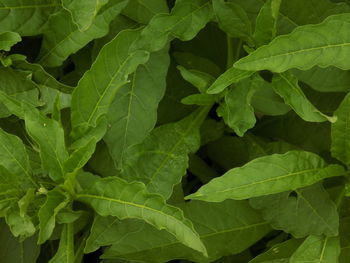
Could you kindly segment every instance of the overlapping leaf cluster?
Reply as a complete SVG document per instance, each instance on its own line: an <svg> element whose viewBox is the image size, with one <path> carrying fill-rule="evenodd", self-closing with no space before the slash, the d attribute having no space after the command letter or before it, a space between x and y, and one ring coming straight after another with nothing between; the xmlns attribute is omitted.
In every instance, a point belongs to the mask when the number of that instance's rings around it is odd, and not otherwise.
<svg viewBox="0 0 350 263"><path fill-rule="evenodd" d="M0 262L32 262L69 263L92 262L114 263L125 262L212 262L263 263L284 262L347 263L350 257L350 188L348 171L350 162L350 2L345 0L117 0L0 0L0 217Z"/></svg>

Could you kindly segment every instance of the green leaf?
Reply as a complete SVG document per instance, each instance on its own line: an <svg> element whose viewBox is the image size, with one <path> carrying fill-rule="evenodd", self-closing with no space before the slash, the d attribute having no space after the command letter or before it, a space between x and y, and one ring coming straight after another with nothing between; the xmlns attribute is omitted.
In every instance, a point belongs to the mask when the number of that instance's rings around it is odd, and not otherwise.
<svg viewBox="0 0 350 263"><path fill-rule="evenodd" d="M267 0L261 9L257 17L255 30L253 36L257 46L261 46L266 44L270 42L276 35L276 31L277 19L279 14L279 10L281 2L281 0Z"/></svg>
<svg viewBox="0 0 350 263"><path fill-rule="evenodd" d="M181 103L188 105L195 105L204 106L213 105L217 100L217 96L209 94L194 94L186 97L181 100Z"/></svg>
<svg viewBox="0 0 350 263"><path fill-rule="evenodd" d="M252 260L248 262L251 263L289 263L289 260L292 255L296 249L300 246L303 240L299 239L290 239L282 243L280 243L274 246L264 253L260 254Z"/></svg>
<svg viewBox="0 0 350 263"><path fill-rule="evenodd" d="M144 24L148 24L151 19L157 14L162 13L167 13L169 12L168 7L166 1L162 0L133 0L128 2L128 4L124 9L122 13L128 17L139 23Z"/></svg>
<svg viewBox="0 0 350 263"><path fill-rule="evenodd" d="M239 82L233 87L226 92L224 102L220 104L217 110L218 116L222 117L227 125L234 130L234 131L238 136L242 137L247 130L253 127L256 121L253 107L251 105L251 101L252 97L257 89L259 84L259 79L255 78L250 79L246 79Z"/></svg>
<svg viewBox="0 0 350 263"><path fill-rule="evenodd" d="M2 219L0 226L0 243L3 244L0 248L0 254L2 262L11 263L36 263L39 255L40 249L38 245L37 247L36 240L36 236L31 237L21 242L20 243L19 239L14 237Z"/></svg>
<svg viewBox="0 0 350 263"><path fill-rule="evenodd" d="M139 41L134 44L136 48L141 48L153 52L162 49L168 42L174 38L177 38L183 41L188 41L195 37L200 30L208 23L212 16L212 11L211 2L207 0L194 0L190 1L186 0L177 0L174 7L172 9L170 14L158 14L153 17L149 23L143 30Z"/></svg>
<svg viewBox="0 0 350 263"><path fill-rule="evenodd" d="M331 263L338 262L338 258L340 253L340 243L338 237L331 237L333 238L318 236L309 236L301 245L292 256L289 262L292 263L315 262L316 263Z"/></svg>
<svg viewBox="0 0 350 263"><path fill-rule="evenodd" d="M40 155L43 167L45 171L47 171L51 179L57 182L62 180L65 173L63 164L68 158L68 153L65 144L64 134L64 130L57 121L48 118L36 109L30 106L24 105L25 113L25 123L27 132L34 141L36 143L37 143L40 149Z"/></svg>
<svg viewBox="0 0 350 263"><path fill-rule="evenodd" d="M186 197L186 199L195 199L215 202L219 202L228 199L235 199L237 200L260 196L292 190L311 185L325 178L342 175L345 172L341 166L333 164L328 166L323 159L317 155L309 152L301 151L290 151L284 154L275 154L254 159L241 167L235 168L230 170L222 176L214 179L207 184L201 187L197 192Z"/></svg>
<svg viewBox="0 0 350 263"><path fill-rule="evenodd" d="M80 31L84 31L88 29L90 27L94 20L97 15L97 14L101 7L108 3L108 0L97 1L93 0L83 0L85 1L79 0L62 0L62 6L69 11L75 24L77 25Z"/></svg>
<svg viewBox="0 0 350 263"><path fill-rule="evenodd" d="M66 207L69 201L66 195L59 191L54 189L48 192L45 203L41 206L38 212L39 222L39 231L38 244L42 244L48 240L52 234L56 224L55 220L57 215L59 211Z"/></svg>
<svg viewBox="0 0 350 263"><path fill-rule="evenodd" d="M88 242L87 251L91 251L95 250L100 246L113 245L104 253L103 258L114 258L159 263L168 261L172 259L185 259L197 262L211 262L225 255L236 254L244 250L259 239L270 230L267 223L263 221L257 212L250 208L247 202L243 201L238 201L228 200L221 203L210 203L195 201L181 205L185 214L193 223L208 251L208 258L204 257L198 252L186 247L169 234L164 231L157 231L152 227L136 221L129 220L119 221L109 217L104 218L100 217L96 217ZM216 216L225 212L226 217ZM234 211L240 211L239 214Z"/></svg>
<svg viewBox="0 0 350 263"><path fill-rule="evenodd" d="M341 14L328 17L324 22L316 25L307 25L296 28L293 32L288 35L280 36L274 39L270 44L261 47L252 53L236 62L233 66L239 69L255 71L266 69L275 72L282 72L292 68L297 68L302 70L306 70L316 66L324 67L331 66L335 66L344 70L350 69L350 63L345 59L350 51L350 38L347 33L350 27L350 14ZM335 32L334 28L340 29Z"/></svg>
<svg viewBox="0 0 350 263"><path fill-rule="evenodd" d="M308 100L302 90L298 84L298 80L291 74L289 73L275 74L272 81L272 86L276 93L280 95L284 99L285 103L289 105L300 117L306 121L317 122L321 122L326 121L335 122L337 117L330 117L317 110L315 106Z"/></svg>
<svg viewBox="0 0 350 263"><path fill-rule="evenodd" d="M271 195L254 198L250 200L250 204L256 209L261 210L263 215L264 219L270 222L273 228L281 230L287 233L291 233L294 237L299 238L306 237L310 235L319 235L334 236L338 235L339 222L339 218L336 205L331 199L321 184L317 184L305 188L287 192Z"/></svg>
<svg viewBox="0 0 350 263"><path fill-rule="evenodd" d="M33 185L36 185L32 177L31 166L30 168L29 158L24 145L20 138L14 135L7 133L0 128L0 165L5 168L13 174L18 181L21 182L21 188L26 189ZM0 175L4 176L3 174Z"/></svg>
<svg viewBox="0 0 350 263"><path fill-rule="evenodd" d="M21 38L19 34L14 32L2 32L4 33L0 33L0 50L9 51L10 51L11 47L15 44L21 41Z"/></svg>
<svg viewBox="0 0 350 263"><path fill-rule="evenodd" d="M73 224L64 224L61 234L60 239L59 246L57 251L53 258L48 262L50 263L75 263L74 244L74 228Z"/></svg>
<svg viewBox="0 0 350 263"><path fill-rule="evenodd" d="M139 50L133 51L130 48L133 42L137 40L140 31L136 30L128 30L120 33L110 42L104 46L90 70L86 72L78 84L72 95L72 125L73 129L72 134L74 138L81 138L90 126L96 126L96 122L99 117L107 114L109 107L113 100L115 94L122 86L128 82L128 74L134 71L139 64L145 63L148 59L148 52ZM117 52L118 56L114 56Z"/></svg>
<svg viewBox="0 0 350 263"><path fill-rule="evenodd" d="M0 3L1 8L0 11L0 16L1 32L8 31L18 32L22 36L30 36L37 35L41 34L46 23L50 15L54 13L60 6L60 0L36 0L33 4L33 0L1 0Z"/></svg>
<svg viewBox="0 0 350 263"><path fill-rule="evenodd" d="M183 78L197 88L199 92L204 93L206 92L208 88L214 80L213 76L207 73L192 69L189 70L182 66L178 66L177 68L180 72Z"/></svg>
<svg viewBox="0 0 350 263"><path fill-rule="evenodd" d="M137 70L132 74L130 83L126 84L118 91L107 116L108 120L108 130L104 138L113 158L120 168L126 152L131 146L142 142L144 138L148 135L155 125L157 118L157 108L160 101L164 94L166 85L166 76L169 63L169 57L167 53L167 49L151 54L149 61L146 64L138 66Z"/></svg>
<svg viewBox="0 0 350 263"><path fill-rule="evenodd" d="M182 176L185 175L188 164L188 155L195 152L200 147L200 138L199 129L201 124L206 116L208 111L208 107L204 107L199 109L186 118L178 122L164 125L158 127L140 144L133 147L128 150L123 167L123 171L122 175L125 180L137 180L145 183L148 191L154 193L159 193L167 200L170 196L174 186L181 182Z"/></svg>
<svg viewBox="0 0 350 263"><path fill-rule="evenodd" d="M231 85L231 84L236 83L249 77L255 72L251 71L243 71L232 67L227 70L215 80L213 84L209 87L207 92L210 94L216 94L221 92L226 88Z"/></svg>
<svg viewBox="0 0 350 263"><path fill-rule="evenodd" d="M9 227L12 233L15 237L20 237L21 241L28 237L30 237L35 234L36 229L31 219L28 215L21 216L18 208L16 207L11 207L6 213L5 219L7 224Z"/></svg>
<svg viewBox="0 0 350 263"><path fill-rule="evenodd" d="M246 39L250 40L252 32L251 23L244 9L238 4L232 1L231 2L227 2L223 0L217 0L213 2L213 9L220 28L225 32L231 37L242 37Z"/></svg>
<svg viewBox="0 0 350 263"><path fill-rule="evenodd" d="M108 33L109 25L116 15L118 15L127 3L127 0L114 0L104 7L96 17L91 25L84 31L80 31L76 24L71 19L70 13L64 9L50 17L48 24L44 32L44 36L42 45L38 59L38 61L42 66L51 67L60 66L68 56L75 53L91 41L97 38L102 37Z"/></svg>
<svg viewBox="0 0 350 263"><path fill-rule="evenodd" d="M348 123L349 119L350 101L350 94L349 92L338 108L334 113L338 120L334 123L332 123L331 130L331 139L332 137L331 146L331 150L332 156L336 158L348 166L350 163L350 153L349 149L350 145L349 128Z"/></svg>
<svg viewBox="0 0 350 263"><path fill-rule="evenodd" d="M172 234L178 240L185 245L206 255L207 253L205 247L197 234L193 228L192 224L188 219L184 218L182 211L177 208L166 204L163 198L159 195L149 194L143 184L137 182L129 183L117 177L107 177L96 181L90 188L81 193L77 194L77 199L91 205L100 216L115 216L121 219L135 218L143 220L152 225L160 230L163 229Z"/></svg>

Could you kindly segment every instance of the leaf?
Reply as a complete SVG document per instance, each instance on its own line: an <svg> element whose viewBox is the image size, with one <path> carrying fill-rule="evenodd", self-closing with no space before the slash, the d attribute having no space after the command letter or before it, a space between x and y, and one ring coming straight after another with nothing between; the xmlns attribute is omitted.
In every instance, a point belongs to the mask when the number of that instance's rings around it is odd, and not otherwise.
<svg viewBox="0 0 350 263"><path fill-rule="evenodd" d="M0 129L0 166L4 167L7 171L11 171L11 172L17 180L17 181L21 182L21 188L26 189L33 185L37 185L32 178L32 174L28 156L24 145L20 138L14 135L5 132L4 130ZM0 176L3 176L2 172Z"/></svg>
<svg viewBox="0 0 350 263"><path fill-rule="evenodd" d="M132 0L134 1L129 1L127 6L124 9L122 13L133 20L138 22L139 23L144 24L148 24L150 20L154 17L154 15L161 13L168 13L168 7L166 1L162 0Z"/></svg>
<svg viewBox="0 0 350 263"><path fill-rule="evenodd" d="M65 195L58 190L54 190L48 191L45 203L41 206L38 212L39 222L39 231L38 244L42 244L48 240L52 234L56 224L55 220L57 215L59 211L66 207L69 201Z"/></svg>
<svg viewBox="0 0 350 263"><path fill-rule="evenodd" d="M21 41L21 38L19 34L14 32L2 32L4 33L0 33L0 50L9 51L10 51L11 47L15 44Z"/></svg>
<svg viewBox="0 0 350 263"><path fill-rule="evenodd" d="M31 237L21 242L20 243L19 239L14 237L2 219L0 226L0 243L7 245L0 246L0 254L2 262L11 263L36 263L39 255L40 249L38 245L37 247L36 240L36 236Z"/></svg>
<svg viewBox="0 0 350 263"><path fill-rule="evenodd" d="M1 4L0 14L1 32L8 31L18 32L22 36L30 36L37 35L41 34L46 23L50 15L54 13L60 6L60 0L36 0L34 4L32 0L0 0L0 6Z"/></svg>
<svg viewBox="0 0 350 263"><path fill-rule="evenodd" d="M212 94L216 94L221 92L226 88L234 83L236 83L249 77L255 72L251 71L243 71L232 67L227 70L215 80L213 84L209 87L207 93Z"/></svg>
<svg viewBox="0 0 350 263"><path fill-rule="evenodd" d="M5 219L8 226L9 226L10 230L15 237L20 237L21 240L24 240L25 238L33 236L36 230L36 229L31 219L27 214L23 217L21 216L18 208L13 206L7 211L6 212Z"/></svg>
<svg viewBox="0 0 350 263"><path fill-rule="evenodd" d="M142 31L140 39L135 44L135 48L139 48L147 50L151 52L157 51L161 49L166 45L168 41L174 38L177 38L183 41L188 41L195 37L200 30L208 23L212 16L211 2L206 0L194 0L190 1L184 0L177 0L170 14L158 14L154 16L146 27Z"/></svg>
<svg viewBox="0 0 350 263"><path fill-rule="evenodd" d="M317 110L315 106L308 100L298 84L298 80L291 74L287 73L283 73L274 75L272 82L272 86L276 93L280 95L284 99L285 103L289 105L300 117L306 121L317 122L321 122L326 121L335 122L337 117L330 117Z"/></svg>
<svg viewBox="0 0 350 263"><path fill-rule="evenodd" d="M339 218L336 205L335 205L321 184L318 184L301 189L272 195L270 195L251 199L250 203L252 207L261 211L265 220L271 223L272 227L276 229L282 230L287 233L291 233L295 238L302 238L311 235L319 235L334 236L338 235L339 222Z"/></svg>
<svg viewBox="0 0 350 263"><path fill-rule="evenodd" d="M280 0L268 0L263 6L260 11L257 17L256 25L253 37L258 47L269 43L276 35L277 17L278 19L280 5L282 1Z"/></svg>
<svg viewBox="0 0 350 263"><path fill-rule="evenodd" d="M188 155L195 152L200 147L200 138L199 129L208 111L208 107L204 107L199 109L186 118L178 122L169 124L163 125L153 130L149 137L145 139L142 143L133 147L128 150L123 167L122 177L127 180L136 180L145 183L147 190L152 193L159 193L167 200L170 196L174 186L181 182L182 176L185 175L188 164Z"/></svg>
<svg viewBox="0 0 350 263"><path fill-rule="evenodd" d="M75 24L77 25L80 31L84 31L88 29L97 15L98 11L106 4L108 3L108 0L99 1L91 0L84 1L80 0L62 0L62 6L69 11Z"/></svg>
<svg viewBox="0 0 350 263"><path fill-rule="evenodd" d="M264 253L260 254L248 263L268 263L266 262L273 263L289 263L289 259L297 248L300 246L303 240L297 239L290 239L282 243L280 243L274 246Z"/></svg>
<svg viewBox="0 0 350 263"><path fill-rule="evenodd" d="M181 102L182 103L188 105L194 105L205 106L212 105L216 102L217 98L217 96L208 94L193 94L182 99Z"/></svg>
<svg viewBox="0 0 350 263"><path fill-rule="evenodd" d="M152 227L135 220L127 220L119 221L109 217L105 218L101 217L96 217L88 242L87 251L95 250L100 246L113 245L104 253L103 258L115 258L158 263L159 262L166 262L172 259L185 259L197 262L211 262L225 255L236 254L242 251L251 245L269 230L269 226L261 218L245 201L238 201L228 200L221 203L210 203L195 201L181 205L185 214L193 223L208 250L208 257L207 259L196 251L186 247L169 234L164 231L157 231ZM225 212L226 217L216 216ZM240 211L239 214L234 211Z"/></svg>
<svg viewBox="0 0 350 263"><path fill-rule="evenodd" d="M345 59L350 49L350 39L347 33L350 26L350 14L331 15L321 23L316 25L307 25L298 27L291 33L287 35L277 37L269 44L259 48L252 53L236 62L234 65L237 69L256 71L265 69L279 73L292 68L297 68L302 70L306 70L316 66L324 67L333 66L343 69L343 70L350 69L350 63ZM339 28L335 33L334 28Z"/></svg>
<svg viewBox="0 0 350 263"><path fill-rule="evenodd" d="M348 135L349 129L348 125L349 117L348 113L350 109L350 94L348 93L337 109L334 113L335 116L337 116L337 122L332 123L331 130L331 152L332 156L336 158L348 166L350 163L350 138Z"/></svg>
<svg viewBox="0 0 350 263"><path fill-rule="evenodd" d="M342 175L344 171L341 166L333 164L327 166L323 159L317 155L309 152L301 151L290 151L284 154L275 154L254 159L241 167L235 168L230 170L222 176L214 179L207 184L201 187L197 192L186 197L186 199L195 199L213 202L219 202L228 199L234 199L239 200L292 190L311 185L325 178Z"/></svg>
<svg viewBox="0 0 350 263"><path fill-rule="evenodd" d="M218 116L222 117L227 125L234 130L234 131L238 136L242 137L247 130L253 127L256 121L253 108L251 105L251 100L253 95L257 89L259 82L255 79L249 79L243 80L238 83L233 88L229 89L225 95L225 99L223 103L221 103L217 110Z"/></svg>
<svg viewBox="0 0 350 263"><path fill-rule="evenodd" d="M132 74L130 83L126 84L118 91L107 116L108 120L108 130L104 138L113 158L119 167L121 167L127 149L134 145L142 142L144 138L148 135L155 125L157 117L157 108L160 101L164 94L166 85L166 76L169 63L169 57L167 54L167 49L151 54L149 61L143 65L139 65L135 73Z"/></svg>
<svg viewBox="0 0 350 263"><path fill-rule="evenodd" d="M338 262L338 258L340 253L340 245L338 237L331 237L333 238L318 236L309 236L295 252L290 259L290 263L314 262L317 263L331 263Z"/></svg>
<svg viewBox="0 0 350 263"><path fill-rule="evenodd" d="M189 70L182 66L177 66L177 68L180 72L183 78L197 88L199 92L203 93L207 92L206 91L210 85L214 80L213 76L207 73L192 69Z"/></svg>
<svg viewBox="0 0 350 263"><path fill-rule="evenodd" d="M51 179L56 182L61 181L63 178L65 173L63 165L68 158L68 153L65 144L64 134L64 130L57 121L48 118L42 114L36 109L32 107L25 105L25 124L27 132L34 141L36 143L37 143L40 149L40 155L42 163L44 170L48 172Z"/></svg>
<svg viewBox="0 0 350 263"><path fill-rule="evenodd" d="M250 40L252 32L251 31L251 23L244 9L238 4L234 2L226 2L223 0L217 0L213 2L213 9L215 14L218 21L219 27L231 37L241 37Z"/></svg>
<svg viewBox="0 0 350 263"><path fill-rule="evenodd" d="M72 95L72 125L73 129L72 134L74 138L78 138L82 137L89 126L96 126L96 122L99 117L107 114L109 107L113 100L115 94L123 85L127 83L128 74L134 71L139 64L145 63L148 59L148 52L139 50L134 51L130 50L130 46L139 37L139 31L135 30L128 30L120 33L110 42L104 46L90 70L86 72L78 84Z"/></svg>
<svg viewBox="0 0 350 263"><path fill-rule="evenodd" d="M164 229L185 245L194 249L206 255L207 253L205 248L198 235L193 228L192 223L184 217L181 211L177 208L167 205L164 200L160 195L149 194L146 190L145 186L141 183L135 182L129 183L117 177L107 177L96 181L89 189L76 195L77 199L91 205L100 216L115 216L121 219L135 218L143 220L152 225L160 230Z"/></svg>
<svg viewBox="0 0 350 263"><path fill-rule="evenodd" d="M61 234L58 250L57 251L53 258L48 262L50 263L75 263L74 246L74 228L73 224L64 224Z"/></svg>
<svg viewBox="0 0 350 263"><path fill-rule="evenodd" d="M91 25L84 31L79 31L79 29L71 19L70 13L64 9L50 17L48 24L44 32L44 36L43 41L38 59L38 63L47 67L52 67L59 66L67 59L69 55L76 53L80 49L94 39L102 37L108 33L109 25L116 15L118 15L127 3L127 0L114 0L104 7L96 17Z"/></svg>

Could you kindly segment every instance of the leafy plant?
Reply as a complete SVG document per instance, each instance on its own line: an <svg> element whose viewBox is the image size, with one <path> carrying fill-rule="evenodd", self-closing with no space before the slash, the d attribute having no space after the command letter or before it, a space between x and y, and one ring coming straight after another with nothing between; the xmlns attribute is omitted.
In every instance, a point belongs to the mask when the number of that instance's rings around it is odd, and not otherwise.
<svg viewBox="0 0 350 263"><path fill-rule="evenodd" d="M350 0L127 0L0 0L0 254L2 262L32 262L69 263L92 262L114 263L129 262L211 262L264 263L283 262L348 263L350 256L350 185L349 181L350 145Z"/></svg>

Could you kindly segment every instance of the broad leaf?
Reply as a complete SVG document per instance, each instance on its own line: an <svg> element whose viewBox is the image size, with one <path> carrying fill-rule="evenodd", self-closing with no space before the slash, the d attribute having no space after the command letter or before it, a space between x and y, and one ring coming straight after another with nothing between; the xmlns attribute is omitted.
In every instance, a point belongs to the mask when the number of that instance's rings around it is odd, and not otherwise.
<svg viewBox="0 0 350 263"><path fill-rule="evenodd" d="M11 47L15 44L21 41L21 38L19 34L14 32L2 32L4 33L0 33L0 50L9 51L10 51Z"/></svg>
<svg viewBox="0 0 350 263"><path fill-rule="evenodd" d="M254 159L241 167L232 169L219 178L215 178L207 184L201 187L197 192L186 197L186 199L193 199L204 200L214 202L219 202L226 199L235 199L237 200L287 191L293 190L313 184L325 178L342 175L344 171L342 167L338 165L327 165L323 159L317 155L309 152L299 151L290 151L284 154L275 154Z"/></svg>
<svg viewBox="0 0 350 263"><path fill-rule="evenodd" d="M334 237L330 238L331 237L313 236L309 236L301 245L292 256L289 262L292 263L302 263L306 262L325 263L334 263L338 262L338 258L340 253L340 243L338 237Z"/></svg>
<svg viewBox="0 0 350 263"><path fill-rule="evenodd" d="M128 17L142 24L148 24L151 19L157 14L162 13L167 13L169 12L168 7L166 1L162 0L131 0L128 4L124 9L122 13Z"/></svg>
<svg viewBox="0 0 350 263"><path fill-rule="evenodd" d="M144 182L149 192L161 194L166 200L170 197L174 186L181 182L182 176L185 175L188 164L188 155L195 152L200 147L200 138L199 129L208 111L208 106L196 111L186 118L178 122L164 125L156 128L144 142L133 147L127 152L122 175L127 180L136 180Z"/></svg>
<svg viewBox="0 0 350 263"><path fill-rule="evenodd" d="M164 94L166 85L165 80L169 63L169 57L165 48L164 50L151 54L149 61L145 64L139 66L135 72L131 75L131 79L129 83L125 85L118 91L109 111L108 118L108 130L104 138L113 158L120 168L125 157L125 153L130 146L140 143L148 135L155 125L157 117L157 110L158 104Z"/></svg>
<svg viewBox="0 0 350 263"><path fill-rule="evenodd" d="M78 200L85 202L91 205L98 214L102 216L115 216L121 219L138 218L152 225L160 230L164 229L171 234L178 240L185 245L194 249L206 255L207 253L205 247L197 234L193 228L192 223L184 217L182 211L175 207L167 205L164 200L160 195L149 194L146 190L144 184L136 182L130 183L116 177L109 177L96 180L91 187L76 196Z"/></svg>
<svg viewBox="0 0 350 263"><path fill-rule="evenodd" d="M350 93L344 98L344 99L337 110L335 111L334 115L337 116L337 121L332 124L331 131L332 142L331 145L331 150L332 156L336 158L348 166L350 163L350 138L349 136L350 128L348 124L349 120L350 102Z"/></svg>
<svg viewBox="0 0 350 263"><path fill-rule="evenodd" d="M274 228L277 229L282 230L287 233L291 233L294 237L299 238L305 237L311 235L319 235L334 236L338 235L339 219L336 206L330 198L328 194L320 184L316 184L302 189L277 194L254 198L250 200L250 204L256 209L261 210L265 220L269 221Z"/></svg>
<svg viewBox="0 0 350 263"><path fill-rule="evenodd" d="M113 100L115 94L122 86L128 82L128 74L134 71L139 64L145 63L148 59L148 52L139 50L133 51L129 48L139 36L139 31L128 30L120 33L110 42L104 46L90 70L86 72L78 84L72 95L72 116L73 138L81 138L90 126L96 126L97 119L103 115L107 114L109 107Z"/></svg>
<svg viewBox="0 0 350 263"><path fill-rule="evenodd" d="M307 25L296 28L292 33L275 38L270 44L261 47L246 57L243 58L234 64L234 67L244 70L250 70L254 71L266 69L275 72L282 72L292 68L296 68L306 70L316 66L324 67L331 66L335 66L342 69L350 69L350 63L345 59L350 52L350 38L347 33L350 27L350 14L341 14L328 17L325 21L320 24L314 25ZM340 29L335 32L334 28Z"/></svg>
<svg viewBox="0 0 350 263"><path fill-rule="evenodd" d="M60 66L68 56L76 52L94 39L102 37L108 33L109 25L116 15L118 15L127 3L127 0L114 0L109 3L97 16L89 28L82 32L72 20L68 11L64 9L50 17L48 24L44 32L44 38L40 53L37 61L42 65L50 67Z"/></svg>

